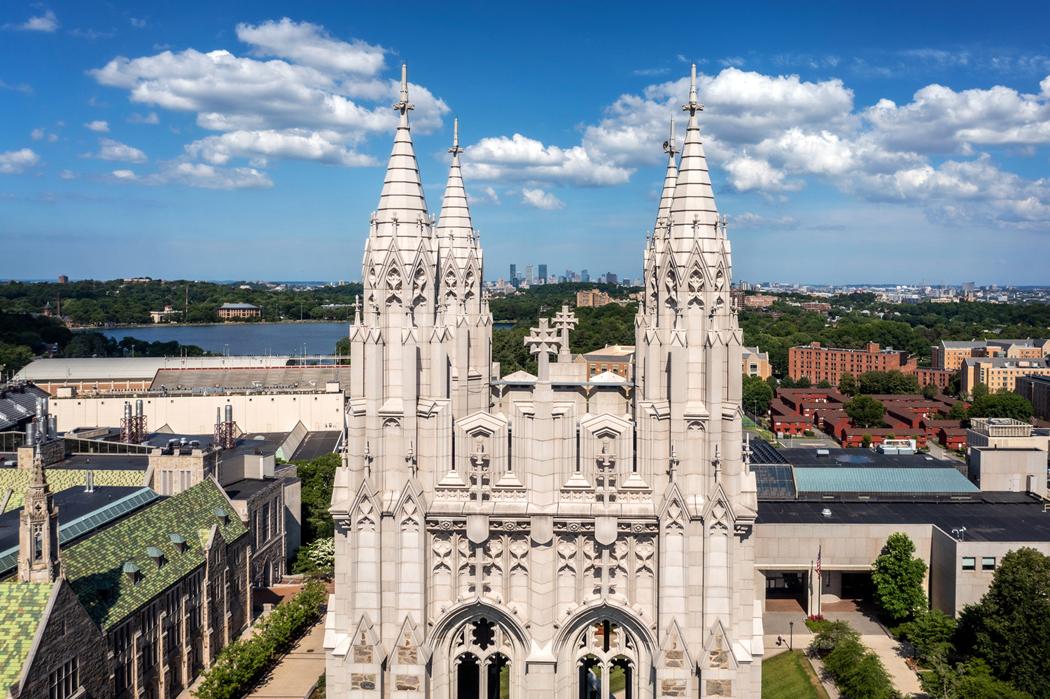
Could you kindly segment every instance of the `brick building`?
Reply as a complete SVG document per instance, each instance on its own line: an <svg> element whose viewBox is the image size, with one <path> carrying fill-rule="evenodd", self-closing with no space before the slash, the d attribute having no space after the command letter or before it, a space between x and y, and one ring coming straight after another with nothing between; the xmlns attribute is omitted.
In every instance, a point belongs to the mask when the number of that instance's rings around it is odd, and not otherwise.
<svg viewBox="0 0 1050 699"><path fill-rule="evenodd" d="M261 317L261 308L252 304L246 303L224 303L218 310L218 317L223 320L235 320L257 318Z"/></svg>
<svg viewBox="0 0 1050 699"><path fill-rule="evenodd" d="M818 341L810 344L788 348L788 376L795 380L806 377L813 383L827 381L833 385L837 385L843 375L848 373L856 377L868 371L897 371L907 374L915 374L917 367L917 360L906 353L889 348L881 349L878 343L870 343L863 349L824 348Z"/></svg>
<svg viewBox="0 0 1050 699"><path fill-rule="evenodd" d="M933 368L951 371L960 370L965 359L973 357L999 357L1007 359L1040 359L1050 355L1050 340L1026 338L1024 339L1003 339L960 341L944 341L931 347L931 363Z"/></svg>
<svg viewBox="0 0 1050 699"><path fill-rule="evenodd" d="M12 698L55 699L133 697L170 698L187 689L197 675L212 663L219 651L242 633L251 620L250 574L251 552L249 532L216 482L209 479L175 496L157 500L116 521L60 546L58 510L47 482L43 460L37 456L20 517L17 577L0 583L0 679ZM67 539L67 526L63 525L62 540Z"/></svg>
<svg viewBox="0 0 1050 699"><path fill-rule="evenodd" d="M746 376L755 376L766 379L773 375L768 353L760 351L758 347L742 347L742 373Z"/></svg>
<svg viewBox="0 0 1050 699"><path fill-rule="evenodd" d="M1017 379L1026 376L1050 376L1050 361L1043 359L1010 359L999 357L972 357L964 359L960 374L960 393L965 396L971 396L977 384L983 384L993 393L1003 391L1014 392Z"/></svg>
<svg viewBox="0 0 1050 699"><path fill-rule="evenodd" d="M1033 376L1029 375L1018 378L1015 385L1015 391L1024 397L1033 405L1035 417L1044 420L1050 420L1050 376Z"/></svg>
<svg viewBox="0 0 1050 699"><path fill-rule="evenodd" d="M938 369L927 367L917 367L915 374L920 388L931 385L943 390L948 388L951 382L952 378L957 372L952 370Z"/></svg>
<svg viewBox="0 0 1050 699"><path fill-rule="evenodd" d="M612 302L608 293L597 289L591 289L577 291L576 298L576 307L599 307L607 305Z"/></svg>
<svg viewBox="0 0 1050 699"><path fill-rule="evenodd" d="M743 307L747 309L763 309L771 307L776 300L776 296L762 294L743 295L742 302Z"/></svg>
<svg viewBox="0 0 1050 699"><path fill-rule="evenodd" d="M632 367L635 348L633 345L611 345L603 348L579 355L577 361L586 364L586 376L589 378L605 372L610 372L630 381L633 377Z"/></svg>

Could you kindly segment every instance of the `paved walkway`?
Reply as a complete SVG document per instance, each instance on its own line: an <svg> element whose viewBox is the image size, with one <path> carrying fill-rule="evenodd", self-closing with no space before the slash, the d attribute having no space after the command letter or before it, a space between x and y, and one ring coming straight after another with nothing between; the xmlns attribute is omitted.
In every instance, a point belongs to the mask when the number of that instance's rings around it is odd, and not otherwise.
<svg viewBox="0 0 1050 699"><path fill-rule="evenodd" d="M882 662L895 688L905 696L924 695L917 674L908 667L900 650L899 643L873 618L861 612L827 612L824 618L847 621L860 635L861 643L876 653Z"/></svg>
<svg viewBox="0 0 1050 699"><path fill-rule="evenodd" d="M324 619L322 618L271 671L268 676L248 697L256 699L304 699L325 670L325 655L323 647L324 633Z"/></svg>

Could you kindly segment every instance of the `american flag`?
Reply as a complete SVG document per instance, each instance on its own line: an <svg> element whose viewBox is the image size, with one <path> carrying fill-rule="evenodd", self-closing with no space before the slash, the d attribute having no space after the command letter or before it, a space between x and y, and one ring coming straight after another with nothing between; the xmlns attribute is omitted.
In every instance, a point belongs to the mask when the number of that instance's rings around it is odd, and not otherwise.
<svg viewBox="0 0 1050 699"><path fill-rule="evenodd" d="M818 546L818 554L816 559L815 570L817 576L820 576L822 571L821 558L822 558L821 549L822 547Z"/></svg>

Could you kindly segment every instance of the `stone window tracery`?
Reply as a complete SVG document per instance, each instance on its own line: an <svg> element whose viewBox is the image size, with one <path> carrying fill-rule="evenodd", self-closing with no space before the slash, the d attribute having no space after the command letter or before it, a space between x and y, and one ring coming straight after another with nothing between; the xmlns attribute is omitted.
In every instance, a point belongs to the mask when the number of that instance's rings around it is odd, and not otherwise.
<svg viewBox="0 0 1050 699"><path fill-rule="evenodd" d="M513 647L507 632L497 624L483 617L465 625L454 637L451 650L453 672L452 699L507 699L514 696L511 685L511 658L513 654Z"/></svg>
<svg viewBox="0 0 1050 699"><path fill-rule="evenodd" d="M637 683L636 670L638 662L636 642L624 628L611 620L603 619L588 626L578 638L576 644L576 661L578 672L578 695L580 699L634 699L637 695Z"/></svg>

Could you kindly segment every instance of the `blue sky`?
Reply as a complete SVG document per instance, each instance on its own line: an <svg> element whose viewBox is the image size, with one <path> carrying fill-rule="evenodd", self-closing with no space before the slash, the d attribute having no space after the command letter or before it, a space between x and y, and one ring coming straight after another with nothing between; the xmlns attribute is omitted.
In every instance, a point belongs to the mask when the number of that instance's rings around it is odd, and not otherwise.
<svg viewBox="0 0 1050 699"><path fill-rule="evenodd" d="M703 130L720 209L729 216L736 279L806 282L1050 283L1046 256L1050 222L1050 5L1032 2L990 8L978 3L785 4L489 3L30 3L0 1L0 276L24 278L131 276L270 279L357 279L369 215L376 204L393 131L398 65L408 62L416 146L431 211L439 210L453 117L460 117L468 193L486 253L486 277L506 276L509 262L638 276L645 231L653 222L665 160L660 148L670 117L682 123L690 62L699 64Z"/></svg>

